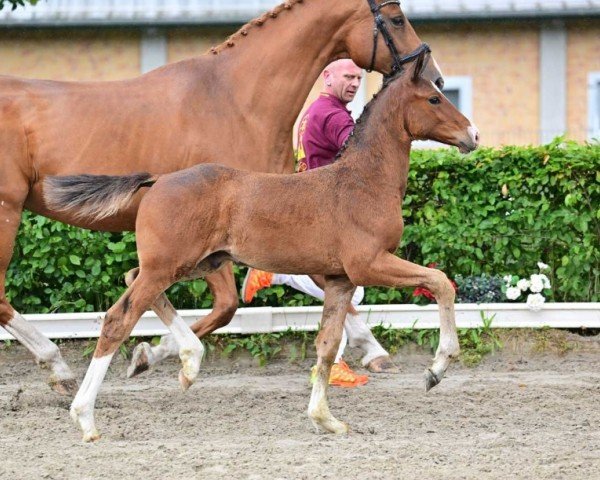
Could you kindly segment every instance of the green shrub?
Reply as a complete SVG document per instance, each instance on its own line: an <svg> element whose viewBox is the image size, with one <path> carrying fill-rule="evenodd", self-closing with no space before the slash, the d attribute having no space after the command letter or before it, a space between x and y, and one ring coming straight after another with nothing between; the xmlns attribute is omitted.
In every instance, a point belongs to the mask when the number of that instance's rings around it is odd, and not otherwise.
<svg viewBox="0 0 600 480"><path fill-rule="evenodd" d="M550 266L554 301L598 301L600 297L600 146L564 142L559 139L548 145L537 147L484 148L464 157L455 150L419 150L412 153L407 193L404 203L405 232L398 254L411 261L424 265L434 262L451 277L480 275L503 276L507 274L527 276L540 260ZM134 234L98 233L72 227L25 212L8 273L7 295L18 310L25 313L55 311L95 311L107 309L124 290L123 273L137 265ZM177 308L209 308L213 302L205 280L176 284L167 293ZM253 305L318 305L316 300L281 286L274 286L259 293ZM413 302L412 291L386 288L368 288L364 302L371 304ZM235 267L238 287L246 270Z"/></svg>
<svg viewBox="0 0 600 480"><path fill-rule="evenodd" d="M463 276L459 274L454 277L456 283L458 288L456 299L456 303L490 303L501 302L505 300L502 289L504 283L502 278L496 276L480 275Z"/></svg>
<svg viewBox="0 0 600 480"><path fill-rule="evenodd" d="M514 274L524 277L534 270L539 260L549 265L555 301L598 301L600 297L600 145L580 145L556 139L552 144L536 147L507 147L499 149L481 149L465 157L455 151L417 151L412 157L404 213L406 227L399 255L423 265L434 262L451 277L459 274L464 276L485 274L499 276Z"/></svg>

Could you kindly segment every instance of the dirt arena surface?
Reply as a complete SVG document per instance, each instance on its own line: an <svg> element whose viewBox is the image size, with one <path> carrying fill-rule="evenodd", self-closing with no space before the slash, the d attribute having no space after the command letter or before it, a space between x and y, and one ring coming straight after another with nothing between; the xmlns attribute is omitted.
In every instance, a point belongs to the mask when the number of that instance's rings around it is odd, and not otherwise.
<svg viewBox="0 0 600 480"><path fill-rule="evenodd" d="M23 348L15 345L0 350L0 479L176 479L189 478L226 479L479 479L600 479L600 338L565 335L562 341L569 341L569 352L561 356L551 349L538 354L518 339L507 342L502 354L489 357L475 369L454 364L442 383L426 395L421 373L432 357L421 351L400 354L397 358L401 374L374 376L366 386L356 389L331 389L331 412L351 425L350 435L316 434L305 413L309 398L308 371L312 360L291 365L283 359L264 367L254 367L248 359L205 361L199 381L185 395L179 390L177 361L168 361L155 370L132 380L125 379L126 360L114 361L97 401L96 423L103 437L96 444L84 444L68 415L70 399L57 396L45 384L47 372L40 371ZM64 356L82 379L87 365L81 343L61 346Z"/></svg>

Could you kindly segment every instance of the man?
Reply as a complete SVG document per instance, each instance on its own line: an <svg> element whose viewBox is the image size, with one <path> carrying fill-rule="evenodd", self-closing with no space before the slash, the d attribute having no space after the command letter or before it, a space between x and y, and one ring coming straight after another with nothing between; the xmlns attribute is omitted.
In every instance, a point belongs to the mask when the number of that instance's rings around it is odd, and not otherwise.
<svg viewBox="0 0 600 480"><path fill-rule="evenodd" d="M355 96L359 88L363 71L350 60L338 60L327 66L323 73L324 88L317 100L312 103L301 119L298 135L298 171L300 172L328 165L334 162L337 153L348 138L354 127L354 122L346 106ZM353 387L365 384L368 380L367 375L359 375L352 371L342 359L342 354L349 339L350 345L361 348L364 352L362 363L373 372L393 372L397 371L388 354L376 340L367 326L359 317L354 307L360 303L364 295L364 287L357 287L344 326L343 336L330 377L329 383L336 386ZM250 302L258 290L274 284L284 284L322 300L324 296L323 289L316 283L322 284L322 279L316 276L275 274L254 269L249 269L242 288L242 298L245 303Z"/></svg>

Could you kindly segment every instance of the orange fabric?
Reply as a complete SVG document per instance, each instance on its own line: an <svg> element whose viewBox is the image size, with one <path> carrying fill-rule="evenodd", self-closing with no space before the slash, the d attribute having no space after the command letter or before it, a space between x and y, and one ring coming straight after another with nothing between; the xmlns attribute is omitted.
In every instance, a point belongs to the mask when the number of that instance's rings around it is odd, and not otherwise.
<svg viewBox="0 0 600 480"><path fill-rule="evenodd" d="M368 382L368 376L356 374L342 359L337 363L333 364L330 374L329 381L329 385L348 388L352 388L364 385ZM316 376L316 366L314 366L311 371L311 383L314 383Z"/></svg>
<svg viewBox="0 0 600 480"><path fill-rule="evenodd" d="M270 286L273 278L273 273L250 268L247 274L242 287L242 299L244 303L250 303L258 291L262 289Z"/></svg>

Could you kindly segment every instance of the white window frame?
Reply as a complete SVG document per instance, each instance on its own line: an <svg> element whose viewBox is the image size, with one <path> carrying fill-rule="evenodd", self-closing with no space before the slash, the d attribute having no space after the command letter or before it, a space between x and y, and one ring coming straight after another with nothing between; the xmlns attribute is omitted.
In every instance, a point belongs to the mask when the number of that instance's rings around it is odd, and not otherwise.
<svg viewBox="0 0 600 480"><path fill-rule="evenodd" d="M587 136L588 140L600 139L600 107L599 109L600 101L600 71L588 73L588 134Z"/></svg>
<svg viewBox="0 0 600 480"><path fill-rule="evenodd" d="M460 112L468 118L472 119L473 104L472 79L470 76L452 76L448 77L444 76L444 88L446 89L459 91L459 103L458 108ZM447 147L446 145L433 141L415 141L413 144L413 148L429 149Z"/></svg>

